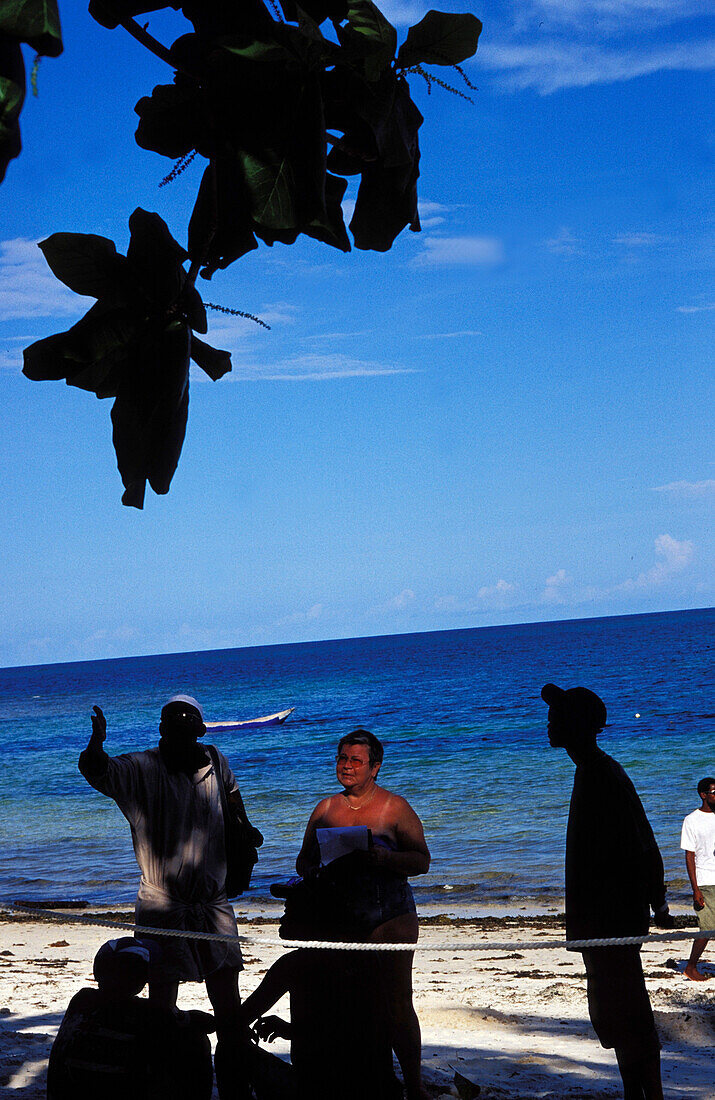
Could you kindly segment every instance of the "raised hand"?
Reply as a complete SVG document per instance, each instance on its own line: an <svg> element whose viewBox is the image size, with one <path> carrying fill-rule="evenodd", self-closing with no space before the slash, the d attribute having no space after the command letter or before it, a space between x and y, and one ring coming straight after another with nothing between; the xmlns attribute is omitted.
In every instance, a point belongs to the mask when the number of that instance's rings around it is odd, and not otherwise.
<svg viewBox="0 0 715 1100"><path fill-rule="evenodd" d="M102 710L99 706L95 705L91 716L92 730L92 736L95 741L103 742L106 738L107 722Z"/></svg>

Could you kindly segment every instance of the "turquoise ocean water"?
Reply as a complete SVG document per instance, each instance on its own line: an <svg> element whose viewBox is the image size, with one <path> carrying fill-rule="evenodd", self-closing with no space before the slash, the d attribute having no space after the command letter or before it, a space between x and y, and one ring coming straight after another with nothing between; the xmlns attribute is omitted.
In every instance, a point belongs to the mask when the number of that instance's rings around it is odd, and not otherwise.
<svg viewBox="0 0 715 1100"><path fill-rule="evenodd" d="M75 766L89 733L91 706L100 704L108 717L110 754L155 745L160 707L171 694L183 690L201 699L208 720L252 718L292 706L296 711L283 727L212 736L237 773L250 815L267 837L249 897L266 898L270 882L290 876L307 817L318 799L336 788L332 758L337 737L360 724L376 732L387 748L380 782L407 797L422 817L434 860L430 874L414 881L418 901L443 902L445 908L558 899L563 885L563 846L573 766L564 753L547 747L546 708L538 696L543 682L591 687L606 701L610 719L600 744L626 767L641 796L661 847L674 899L688 896L678 833L683 816L698 804L694 785L702 775L715 773L715 733L712 671L714 610L695 611L511 626L6 669L0 671L0 899L78 897L97 903L130 902L138 880L126 822L112 802L90 790Z"/></svg>

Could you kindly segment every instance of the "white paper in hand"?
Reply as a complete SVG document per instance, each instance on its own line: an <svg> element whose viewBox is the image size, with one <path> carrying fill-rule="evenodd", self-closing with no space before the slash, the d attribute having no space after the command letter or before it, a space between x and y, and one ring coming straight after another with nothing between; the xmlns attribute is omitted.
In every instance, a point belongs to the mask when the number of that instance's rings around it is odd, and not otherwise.
<svg viewBox="0 0 715 1100"><path fill-rule="evenodd" d="M353 827L317 828L316 835L320 850L320 857L322 865L326 865L334 860L354 851L368 851L370 846L370 830L364 826L355 826Z"/></svg>

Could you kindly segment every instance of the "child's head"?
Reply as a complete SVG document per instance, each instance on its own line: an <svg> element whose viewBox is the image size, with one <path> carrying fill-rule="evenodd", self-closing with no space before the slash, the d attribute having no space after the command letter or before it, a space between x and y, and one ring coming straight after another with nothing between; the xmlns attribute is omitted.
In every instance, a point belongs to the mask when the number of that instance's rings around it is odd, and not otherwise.
<svg viewBox="0 0 715 1100"><path fill-rule="evenodd" d="M150 955L148 947L130 936L115 940L111 940L102 945L95 956L93 970L100 992L113 999L124 999L137 995L144 987L148 979L149 961Z"/></svg>

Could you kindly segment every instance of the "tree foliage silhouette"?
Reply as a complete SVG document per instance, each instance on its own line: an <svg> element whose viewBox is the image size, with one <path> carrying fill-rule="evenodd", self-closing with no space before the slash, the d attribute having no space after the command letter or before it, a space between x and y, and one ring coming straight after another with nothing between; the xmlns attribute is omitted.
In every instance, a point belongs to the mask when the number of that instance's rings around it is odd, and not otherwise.
<svg viewBox="0 0 715 1100"><path fill-rule="evenodd" d="M411 97L406 75L413 72L430 81L425 65L457 66L475 53L482 24L474 15L428 12L398 47L397 32L371 0L281 0L281 6L260 0L187 0L168 4L126 0L90 0L89 13L107 29L122 27L173 68L173 82L159 85L137 102L137 144L178 162L167 178L175 178L190 157L207 161L188 227L186 250L174 239L160 216L137 208L128 220L132 238L125 258L108 239L90 234L55 233L40 245L52 272L73 291L98 299L83 319L67 331L37 341L25 350L24 374L34 381L60 380L112 399L113 439L124 487L123 503L142 508L147 480L156 493L167 493L181 453L188 415L189 365L192 359L214 380L231 370L230 353L212 348L195 335L207 332L206 313L195 279L211 277L263 243L293 244L301 233L347 253L352 247L341 209L349 175L360 179L349 229L355 248L385 252L405 227L418 231L419 130L423 119ZM63 50L56 0L4 0L0 8L0 180L21 146L19 120L26 85L21 42L41 53L55 57ZM190 29L167 48L136 22L136 15L169 7L182 12Z"/></svg>

